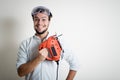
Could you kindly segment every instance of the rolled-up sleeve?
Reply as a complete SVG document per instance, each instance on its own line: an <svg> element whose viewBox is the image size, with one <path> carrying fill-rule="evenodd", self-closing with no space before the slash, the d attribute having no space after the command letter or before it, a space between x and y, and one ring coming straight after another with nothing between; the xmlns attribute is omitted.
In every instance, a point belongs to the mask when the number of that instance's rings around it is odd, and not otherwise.
<svg viewBox="0 0 120 80"><path fill-rule="evenodd" d="M64 41L66 40L60 39L60 42L62 47L64 51L63 55L63 59L64 59L69 63L69 67L71 71L72 70L78 71L79 67L79 64L78 57L75 52L72 51L75 51L71 49L73 48L67 43L69 42Z"/></svg>
<svg viewBox="0 0 120 80"><path fill-rule="evenodd" d="M19 66L27 62L27 47L26 49L27 46L25 41L24 41L20 44L17 56L17 60L16 64L17 70L19 67Z"/></svg>

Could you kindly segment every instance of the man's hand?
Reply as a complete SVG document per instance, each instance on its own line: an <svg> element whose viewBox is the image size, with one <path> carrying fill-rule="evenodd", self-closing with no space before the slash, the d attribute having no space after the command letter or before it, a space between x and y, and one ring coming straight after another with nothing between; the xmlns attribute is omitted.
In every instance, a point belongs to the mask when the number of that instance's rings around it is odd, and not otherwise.
<svg viewBox="0 0 120 80"><path fill-rule="evenodd" d="M38 56L42 62L43 61L44 61L48 55L48 51L47 48L44 48L40 50Z"/></svg>

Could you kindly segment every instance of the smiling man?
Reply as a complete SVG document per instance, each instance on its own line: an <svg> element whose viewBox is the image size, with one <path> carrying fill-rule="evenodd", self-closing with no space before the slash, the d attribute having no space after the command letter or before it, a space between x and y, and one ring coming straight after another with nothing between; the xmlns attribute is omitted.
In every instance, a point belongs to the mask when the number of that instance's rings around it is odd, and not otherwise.
<svg viewBox="0 0 120 80"><path fill-rule="evenodd" d="M49 52L47 48L44 48L40 50L38 48L41 43L49 38L49 36L51 36L50 32L48 30L48 26L49 28L50 21L52 17L52 14L49 9L43 6L38 6L33 9L31 14L33 19L34 25L34 30L36 31L35 35L34 35L26 40L22 41L22 42L19 48L17 62L16 64L17 68L18 75L21 77L25 76L25 80L54 80L58 79L57 76L57 66L56 61L52 60L47 60L46 58L49 54ZM61 51L61 53L60 57L61 57L59 61L63 60L62 59L66 60L69 64L70 68L69 69L68 77L67 75L66 80L73 80L76 74L78 67L78 63L76 58L69 47L65 45L64 41L60 40L60 43L64 51Z"/></svg>

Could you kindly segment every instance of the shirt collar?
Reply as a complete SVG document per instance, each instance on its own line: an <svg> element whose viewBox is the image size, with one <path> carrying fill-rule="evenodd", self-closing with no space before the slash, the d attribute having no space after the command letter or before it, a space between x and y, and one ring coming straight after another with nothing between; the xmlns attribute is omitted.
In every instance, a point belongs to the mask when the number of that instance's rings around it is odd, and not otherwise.
<svg viewBox="0 0 120 80"><path fill-rule="evenodd" d="M57 33L49 32L46 38L47 39L51 36L55 35ZM37 36L36 37L35 33L33 37L36 39L41 41L41 38Z"/></svg>

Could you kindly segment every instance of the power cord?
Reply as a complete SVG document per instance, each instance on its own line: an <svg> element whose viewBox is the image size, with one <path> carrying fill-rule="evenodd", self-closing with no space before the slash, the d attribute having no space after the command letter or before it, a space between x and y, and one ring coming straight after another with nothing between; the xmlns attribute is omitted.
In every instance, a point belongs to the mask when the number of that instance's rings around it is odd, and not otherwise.
<svg viewBox="0 0 120 80"><path fill-rule="evenodd" d="M56 75L57 73L56 77L56 80L58 80L58 75L59 65L59 61L60 60L56 61L57 65L57 70Z"/></svg>

